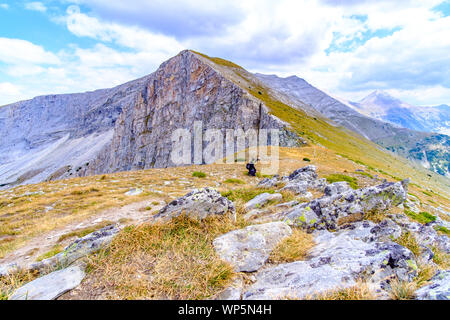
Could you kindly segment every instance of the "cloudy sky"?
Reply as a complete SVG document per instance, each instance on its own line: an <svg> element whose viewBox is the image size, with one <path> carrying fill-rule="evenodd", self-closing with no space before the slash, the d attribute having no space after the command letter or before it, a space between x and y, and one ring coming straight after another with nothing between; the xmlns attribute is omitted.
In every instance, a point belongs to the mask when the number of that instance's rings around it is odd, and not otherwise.
<svg viewBox="0 0 450 320"><path fill-rule="evenodd" d="M297 75L334 96L357 101L375 89L384 90L413 105L450 104L450 0L395 0L272 0L229 0L225 1L195 0L46 0L38 1L16 0L0 0L0 105L44 94L78 92L113 86L153 72L164 61L184 49L192 49L231 60L254 72L277 74L281 76Z"/></svg>

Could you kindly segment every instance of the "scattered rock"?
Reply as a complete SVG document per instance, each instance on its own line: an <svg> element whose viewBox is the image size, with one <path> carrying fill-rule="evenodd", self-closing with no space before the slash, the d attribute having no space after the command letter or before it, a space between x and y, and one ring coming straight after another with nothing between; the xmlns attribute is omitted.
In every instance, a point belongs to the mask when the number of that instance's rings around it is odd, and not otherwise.
<svg viewBox="0 0 450 320"><path fill-rule="evenodd" d="M283 180L286 184L281 190L288 190L293 192L296 194L303 194L307 193L308 189L313 189L323 191L327 184L325 179L318 179L318 176L316 172L317 168L313 164L305 167L298 169L291 173L288 177L284 177Z"/></svg>
<svg viewBox="0 0 450 320"><path fill-rule="evenodd" d="M244 282L243 282L242 278L236 278L238 279L234 280L232 284L223 291L216 296L214 300L240 300L244 286Z"/></svg>
<svg viewBox="0 0 450 320"><path fill-rule="evenodd" d="M418 300L450 300L450 269L445 271L440 271L431 279L429 284L417 290L415 294Z"/></svg>
<svg viewBox="0 0 450 320"><path fill-rule="evenodd" d="M450 254L450 242L447 236L438 234L437 232L433 227L433 223L425 225L415 222L410 221L406 215L402 214L389 215L394 221L406 231L411 232L414 236L418 243L429 248L436 247L448 254Z"/></svg>
<svg viewBox="0 0 450 320"><path fill-rule="evenodd" d="M262 193L257 196L245 204L244 207L245 210L250 210L255 208L259 208L265 205L267 202L272 201L280 200L282 199L282 195L278 193L271 194L269 193Z"/></svg>
<svg viewBox="0 0 450 320"><path fill-rule="evenodd" d="M342 181L344 182L335 182L326 186L324 189L324 192L325 196L333 196L341 194L351 190L351 188L348 182Z"/></svg>
<svg viewBox="0 0 450 320"><path fill-rule="evenodd" d="M324 293L330 290L340 289L356 285L358 279L363 275L373 288L381 292L387 285L386 279L394 276L404 281L411 281L416 274L417 266L414 259L414 255L407 249L397 244L390 242L365 242L361 240L352 239L346 231L331 233L324 230L317 233L315 240L317 244L311 251L309 260L283 264L260 271L257 275L257 280L243 295L243 299L263 299L304 298L310 295Z"/></svg>
<svg viewBox="0 0 450 320"><path fill-rule="evenodd" d="M280 208L290 208L300 203L296 200L294 200L287 202L278 204L273 207Z"/></svg>
<svg viewBox="0 0 450 320"><path fill-rule="evenodd" d="M224 215L229 212L233 214L233 215L236 220L236 211L233 203L227 198L220 195L222 194L211 188L205 188L201 189L196 189L182 197L171 202L163 208L153 217L155 221L159 220L168 221L175 217L177 217L183 213L187 216L201 220L212 215Z"/></svg>
<svg viewBox="0 0 450 320"><path fill-rule="evenodd" d="M97 251L107 246L119 231L116 225L112 225L103 228L75 241L70 245L66 247L63 251L52 257L30 265L30 270L36 270L50 269L60 265L65 266L81 258Z"/></svg>
<svg viewBox="0 0 450 320"><path fill-rule="evenodd" d="M136 196L142 194L143 190L138 188L132 188L134 189L130 189L127 193L126 191L125 195L130 196Z"/></svg>
<svg viewBox="0 0 450 320"><path fill-rule="evenodd" d="M302 194L306 193L308 189L309 183L308 181L294 181L296 182L291 182L287 184L287 185L280 189L282 191L290 191L298 195L298 194Z"/></svg>
<svg viewBox="0 0 450 320"><path fill-rule="evenodd" d="M289 175L288 178L291 181L309 181L316 180L318 177L316 172L317 168L317 167L313 165L309 165L304 167L303 167L296 170Z"/></svg>
<svg viewBox="0 0 450 320"><path fill-rule="evenodd" d="M256 209L252 209L243 216L244 220L250 220L265 213L265 210Z"/></svg>
<svg viewBox="0 0 450 320"><path fill-rule="evenodd" d="M3 277L5 277L15 273L19 270L19 266L15 263L9 263L11 264L0 265L0 278Z"/></svg>
<svg viewBox="0 0 450 320"><path fill-rule="evenodd" d="M283 222L273 222L264 224L250 226L243 229L232 231L217 238L213 242L214 247L220 258L230 263L234 266L236 272L252 272L257 270L263 266L269 257L271 252L277 244L285 238L290 236L292 232L291 228Z"/></svg>
<svg viewBox="0 0 450 320"><path fill-rule="evenodd" d="M356 190L349 190L341 194L337 194L330 196L325 196L306 203L301 204L281 214L280 218L284 219L287 223L304 227L309 230L316 229L323 229L336 230L340 221L348 220L352 217L357 217L361 221L365 214L379 210L383 211L400 204L406 199L406 192L402 183L385 183L377 186L364 188Z"/></svg>
<svg viewBox="0 0 450 320"><path fill-rule="evenodd" d="M15 291L9 300L53 300L72 289L78 286L85 277L84 267L78 266L73 266L57 271L53 272L28 283Z"/></svg>
<svg viewBox="0 0 450 320"><path fill-rule="evenodd" d="M386 218L378 224L372 222L367 220L344 225L339 227L339 230L346 230L346 234L353 239L361 240L366 242L383 241L391 241L396 239L401 236L402 230L400 226L399 226L391 220Z"/></svg>
<svg viewBox="0 0 450 320"><path fill-rule="evenodd" d="M280 183L280 179L279 175L275 175L271 178L265 178L259 182L257 186L263 188L271 188L275 187Z"/></svg>

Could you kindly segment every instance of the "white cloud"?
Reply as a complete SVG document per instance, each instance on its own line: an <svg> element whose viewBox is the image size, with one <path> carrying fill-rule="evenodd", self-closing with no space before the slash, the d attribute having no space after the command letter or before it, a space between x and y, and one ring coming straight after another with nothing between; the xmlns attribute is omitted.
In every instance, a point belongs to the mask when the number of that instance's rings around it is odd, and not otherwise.
<svg viewBox="0 0 450 320"><path fill-rule="evenodd" d="M9 9L9 5L5 3L0 3L0 7L1 9L5 9L5 10Z"/></svg>
<svg viewBox="0 0 450 320"><path fill-rule="evenodd" d="M41 46L36 45L26 40L5 38L0 38L0 48L2 48L0 51L0 61L5 63L16 64L24 63L45 64L57 64L60 62L58 57L54 54L46 50Z"/></svg>
<svg viewBox="0 0 450 320"><path fill-rule="evenodd" d="M7 82L0 82L0 106L5 104L9 102L15 101L17 100L10 100L12 99L16 99L22 95L22 93L20 87L11 83Z"/></svg>
<svg viewBox="0 0 450 320"><path fill-rule="evenodd" d="M276 1L238 0L213 2L204 0L165 2L161 0L129 0L125 2L100 0L64 0L81 5L89 10L81 12L77 5L69 6L64 17L52 17L53 21L63 21L68 30L76 36L94 39L98 43L88 48L68 47L59 53L52 53L37 45L16 40L6 43L4 38L0 38L0 46L8 49L0 51L0 60L10 65L3 70L9 75L16 75L20 81L41 89L42 93L88 90L115 85L152 72L160 64L186 47L235 61L253 71L286 75L296 74L320 88L344 98L358 99L375 89L383 89L413 104L437 104L450 102L450 58L449 17L443 17L441 13L431 10L440 0L421 1L417 0L382 1L284 0Z"/></svg>
<svg viewBox="0 0 450 320"><path fill-rule="evenodd" d="M47 7L41 2L28 2L26 3L25 4L25 9L35 11L41 12L45 12L47 11Z"/></svg>

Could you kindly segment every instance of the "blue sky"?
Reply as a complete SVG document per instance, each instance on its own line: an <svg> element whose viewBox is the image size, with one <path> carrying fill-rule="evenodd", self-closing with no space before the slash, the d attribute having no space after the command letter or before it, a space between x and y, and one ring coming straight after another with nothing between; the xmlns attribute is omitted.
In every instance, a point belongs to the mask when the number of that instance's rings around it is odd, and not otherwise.
<svg viewBox="0 0 450 320"><path fill-rule="evenodd" d="M159 64L186 48L229 59L253 71L287 76L295 74L333 95L344 99L359 100L374 90L384 90L412 105L450 104L450 1L380 0L284 0L276 1L246 0L211 1L201 0L182 1L142 0L74 0L10 1L0 0L0 105L44 94L78 92L113 86L153 72Z"/></svg>

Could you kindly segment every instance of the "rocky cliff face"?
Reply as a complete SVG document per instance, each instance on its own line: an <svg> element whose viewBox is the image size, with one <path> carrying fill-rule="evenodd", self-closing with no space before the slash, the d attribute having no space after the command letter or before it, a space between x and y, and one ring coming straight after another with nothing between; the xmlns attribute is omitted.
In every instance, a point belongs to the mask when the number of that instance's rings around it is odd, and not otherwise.
<svg viewBox="0 0 450 320"><path fill-rule="evenodd" d="M162 64L158 70L147 79L146 84L136 97L134 103L126 107L117 120L112 141L104 148L95 162L85 170L85 174L144 169L156 167L160 168L177 165L171 161L172 142L171 137L174 130L181 128L194 132L194 122L198 121L202 123L202 129L222 129L224 137L226 129L241 129L245 131L249 129L264 129L275 128L283 130L285 124L267 112L260 102L253 98L240 88L220 74L204 58L190 51L184 51L177 56ZM281 138L281 145L296 144L297 136L285 132ZM192 163L194 163L194 154L192 153Z"/></svg>
<svg viewBox="0 0 450 320"><path fill-rule="evenodd" d="M142 78L119 86L115 88L77 94L54 95L37 97L31 100L16 103L0 108L0 186L9 186L26 182L30 183L67 176L73 176L91 161L98 153L112 138L115 123L123 108L133 103L136 92L141 90L146 78Z"/></svg>
<svg viewBox="0 0 450 320"><path fill-rule="evenodd" d="M175 165L170 158L172 146L171 135L174 130L181 128L193 130L194 122L201 121L204 129L240 129L244 130L277 128L283 130L280 139L281 145L290 146L297 144L300 138L286 130L286 124L269 113L263 105L217 71L208 60L190 51L184 51L163 64L153 74L115 88L79 94L46 96L0 108L0 185L5 187L26 182L35 182L73 176L157 167L161 168Z"/></svg>

